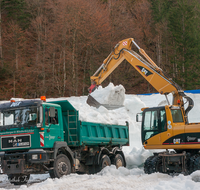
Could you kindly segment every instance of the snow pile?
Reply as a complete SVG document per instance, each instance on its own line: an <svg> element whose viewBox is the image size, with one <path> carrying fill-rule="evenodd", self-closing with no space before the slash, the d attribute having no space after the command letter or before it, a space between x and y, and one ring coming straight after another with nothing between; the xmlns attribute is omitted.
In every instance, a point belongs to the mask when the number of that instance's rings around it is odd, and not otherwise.
<svg viewBox="0 0 200 190"><path fill-rule="evenodd" d="M104 168L102 171L95 175L89 175L85 174L85 175L72 174L63 177L59 179L52 179L48 178L48 179L40 183L35 183L30 186L22 185L19 189L28 189L32 190L41 189L45 190L56 189L54 190L61 189L66 189L71 190L78 189L82 190L97 189L105 189L118 190L125 189L130 190L134 189L143 190L169 190L186 189L190 190L195 189L199 189L199 185L198 181L200 174L198 170L189 176L185 176L181 174L173 177L166 174L154 173L150 175L144 174L143 170L138 168L130 169L125 168L121 167L118 169L113 165ZM41 177L42 175L33 175L32 178L33 181L38 179L38 176ZM193 180L197 178L197 181ZM11 187L15 187L12 184Z"/></svg>
<svg viewBox="0 0 200 190"><path fill-rule="evenodd" d="M129 116L127 115L124 107L114 110L107 110L105 107L101 106L98 108L92 107L90 106L86 103L87 97L81 98L81 99L78 97L71 97L66 99L72 104L75 109L79 110L79 119L82 121L92 122L99 123L112 124L125 125L126 121L130 120Z"/></svg>
<svg viewBox="0 0 200 190"><path fill-rule="evenodd" d="M147 175L145 175L141 169L135 169L129 170L125 168L120 168L117 170L112 164L112 166L104 168L101 172L95 175L83 175L73 174L66 176L63 177L59 179L52 179L48 178L46 181L39 183L32 184L31 186L27 187L26 185L22 185L19 189L26 189L35 190L39 189L48 190L52 189L57 190L63 189L72 190L76 189L83 190L98 190L107 189L118 190L125 189L129 190L136 189L149 189L147 188L153 185L157 185L160 181L168 181L172 178L170 176L166 176L162 174L152 174L151 176Z"/></svg>
<svg viewBox="0 0 200 190"><path fill-rule="evenodd" d="M125 89L122 85L116 86L115 87L113 83L110 83L107 87L103 88L100 85L95 91L91 93L91 96L95 99L101 104L118 105L123 105L125 98Z"/></svg>
<svg viewBox="0 0 200 190"><path fill-rule="evenodd" d="M130 169L125 168L121 167L118 169L113 165L105 167L100 173L94 175L90 175L84 174L85 175L71 174L63 177L59 179L52 179L47 175L31 175L31 179L29 181L29 185L24 185L18 186L10 185L5 176L0 176L1 184L1 188L4 184L4 189L8 189L35 190L39 189L46 190L52 190L50 189L59 190L63 189L72 190L76 189L83 190L100 190L104 189L117 190L125 189L130 190L134 189L141 190L169 190L186 189L188 190L199 189L200 171L196 171L189 176L185 176L181 174L173 177L169 175L160 173L155 173L148 175L149 174L144 174L143 169L138 168ZM38 183L39 179L46 180L42 182Z"/></svg>
<svg viewBox="0 0 200 190"><path fill-rule="evenodd" d="M200 178L200 171L196 171L189 176L185 176L182 174L179 175L175 177L171 178L170 182L165 180L166 181L162 181L158 182L158 184L152 187L147 188L150 190L155 190L159 189L166 190L174 190L181 189L190 190L194 190L199 189L199 183L197 183ZM164 176L166 176L165 174ZM196 180L197 178L197 182Z"/></svg>

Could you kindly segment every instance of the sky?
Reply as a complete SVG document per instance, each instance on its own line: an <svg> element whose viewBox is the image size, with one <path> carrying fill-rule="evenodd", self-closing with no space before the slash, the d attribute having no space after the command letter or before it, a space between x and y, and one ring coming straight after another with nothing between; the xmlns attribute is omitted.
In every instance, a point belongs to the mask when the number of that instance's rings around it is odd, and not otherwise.
<svg viewBox="0 0 200 190"><path fill-rule="evenodd" d="M46 190L55 189L63 190L70 189L68 190L77 189L85 190L102 189L121 189L126 190L130 189L145 190L159 190L184 189L189 190L196 189L194 190L200 189L200 171L197 171L187 176L181 175L171 176L166 174L156 173L148 175L143 173L143 164L146 158L148 157L158 150L145 150L142 145L141 140L141 123L136 121L136 114L141 112L141 108L146 107L153 107L162 105L166 105L166 97L159 94L145 95L140 95L126 94L123 85L115 86L111 83L105 88L100 87L91 94L98 101L103 104L108 104L112 105L115 104L123 106L114 110L107 110L105 107L101 106L99 108L91 107L86 103L87 96L75 97L62 97L54 100L67 99L79 112L79 119L83 121L125 125L126 120L129 122L130 146L124 146L123 151L125 155L127 165L126 168L122 167L116 169L114 165L108 166L98 173L93 175L81 174L83 175L71 174L58 179L51 179L48 174L38 175L31 175L30 179L27 185L15 186L9 183L6 175L0 175L0 189L48 189ZM193 94L187 93L194 101L194 107L189 114L189 122L198 122L200 103L200 94ZM169 95L170 103L173 98ZM52 100L47 98L47 102Z"/></svg>

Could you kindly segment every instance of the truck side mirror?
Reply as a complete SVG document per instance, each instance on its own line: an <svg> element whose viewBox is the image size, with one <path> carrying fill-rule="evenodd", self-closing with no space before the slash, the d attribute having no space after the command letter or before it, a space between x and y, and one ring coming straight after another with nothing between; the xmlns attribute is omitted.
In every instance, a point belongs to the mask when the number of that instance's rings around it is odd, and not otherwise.
<svg viewBox="0 0 200 190"><path fill-rule="evenodd" d="M142 122L142 113L137 113L136 118L136 122Z"/></svg>
<svg viewBox="0 0 200 190"><path fill-rule="evenodd" d="M51 107L49 108L50 110L50 117L53 117L51 118L55 117L55 107Z"/></svg>

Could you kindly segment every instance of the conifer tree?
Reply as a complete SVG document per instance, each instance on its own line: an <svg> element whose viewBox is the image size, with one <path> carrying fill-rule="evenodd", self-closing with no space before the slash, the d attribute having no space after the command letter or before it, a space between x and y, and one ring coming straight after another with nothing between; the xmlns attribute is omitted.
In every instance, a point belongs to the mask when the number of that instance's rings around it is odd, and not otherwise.
<svg viewBox="0 0 200 190"><path fill-rule="evenodd" d="M192 89L199 85L199 80L197 79L199 66L198 59L199 61L199 52L200 46L199 42L200 36L198 22L199 24L199 4L197 1L177 0L173 4L170 8L169 13L169 29L171 36L170 45L173 52L171 56L171 63L176 71L175 80L185 89Z"/></svg>
<svg viewBox="0 0 200 190"><path fill-rule="evenodd" d="M162 56L166 59L162 59L163 63L164 61L162 68L167 68L167 72L170 73L174 80L179 84L185 89L194 89L200 86L198 77L199 62L198 64L199 56L199 40L200 36L198 23L200 18L199 11L200 10L199 3L197 0L190 1L184 0L167 1L161 0L151 0L152 8L152 14L154 19L155 25L155 29L158 35L162 36Z"/></svg>

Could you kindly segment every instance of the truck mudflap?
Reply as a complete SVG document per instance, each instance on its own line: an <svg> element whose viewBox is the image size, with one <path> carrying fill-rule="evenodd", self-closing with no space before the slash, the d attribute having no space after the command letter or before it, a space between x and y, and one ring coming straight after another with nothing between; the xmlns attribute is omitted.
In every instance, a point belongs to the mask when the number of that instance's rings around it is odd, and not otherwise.
<svg viewBox="0 0 200 190"><path fill-rule="evenodd" d="M43 164L48 162L49 160L48 156L46 151L42 150L33 150L29 152L13 153L8 153L2 154L0 155L1 159L1 164L2 170L4 174L13 174L24 173L28 173L28 172L30 168L29 166L32 164Z"/></svg>

